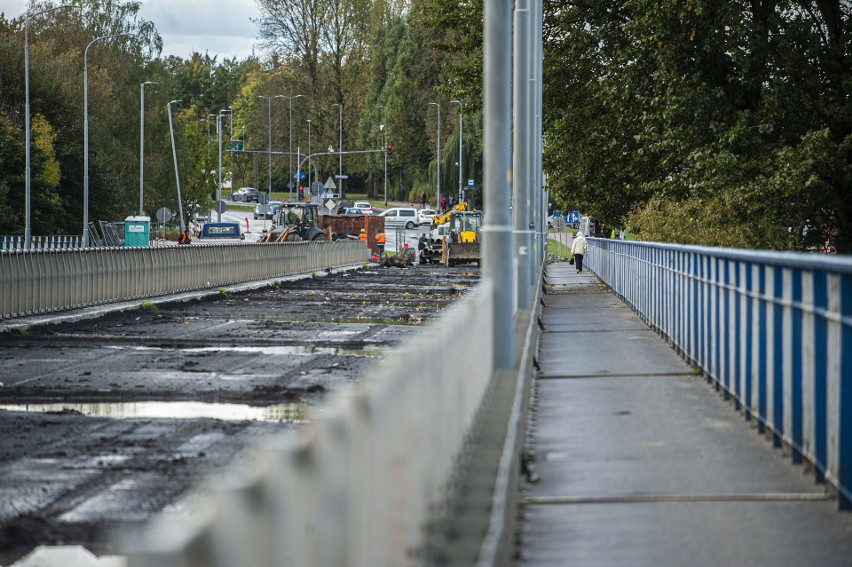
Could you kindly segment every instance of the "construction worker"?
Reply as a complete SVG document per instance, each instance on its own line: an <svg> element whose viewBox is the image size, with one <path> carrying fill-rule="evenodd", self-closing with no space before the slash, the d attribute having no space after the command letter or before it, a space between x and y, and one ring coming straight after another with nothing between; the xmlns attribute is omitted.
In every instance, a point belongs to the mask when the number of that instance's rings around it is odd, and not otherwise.
<svg viewBox="0 0 852 567"><path fill-rule="evenodd" d="M385 232L382 230L376 234L375 239L378 249L379 256L381 256L384 252L386 240Z"/></svg>
<svg viewBox="0 0 852 567"><path fill-rule="evenodd" d="M360 232L360 237L359 235L360 240L366 244L367 242L367 235L365 229L361 229Z"/></svg>

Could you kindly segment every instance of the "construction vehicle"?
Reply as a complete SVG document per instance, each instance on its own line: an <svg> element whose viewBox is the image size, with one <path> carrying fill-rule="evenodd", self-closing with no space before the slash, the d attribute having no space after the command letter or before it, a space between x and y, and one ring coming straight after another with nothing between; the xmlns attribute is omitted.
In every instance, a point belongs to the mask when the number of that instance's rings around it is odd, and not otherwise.
<svg viewBox="0 0 852 567"><path fill-rule="evenodd" d="M432 222L433 235L440 232L439 227L449 224L449 234L440 236L442 252L441 257L445 266L451 267L457 264L475 262L479 265L481 261L481 243L482 211L471 211L467 203L463 201L454 206L451 210L433 217Z"/></svg>
<svg viewBox="0 0 852 567"><path fill-rule="evenodd" d="M323 241L330 240L327 232L317 226L319 218L318 205L309 203L300 203L282 203L273 218L273 223L269 230L260 238L259 242Z"/></svg>

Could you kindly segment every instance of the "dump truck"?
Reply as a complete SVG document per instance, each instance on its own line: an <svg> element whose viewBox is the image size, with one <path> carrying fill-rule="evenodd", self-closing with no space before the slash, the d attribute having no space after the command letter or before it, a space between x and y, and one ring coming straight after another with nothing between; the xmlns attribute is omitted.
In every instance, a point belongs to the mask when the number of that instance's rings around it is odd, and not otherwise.
<svg viewBox="0 0 852 567"><path fill-rule="evenodd" d="M449 234L441 237L442 261L448 268L458 264L475 262L479 265L481 261L481 242L482 212L470 210L467 202L460 202L449 211L433 217L432 224L433 234L441 225L449 224Z"/></svg>

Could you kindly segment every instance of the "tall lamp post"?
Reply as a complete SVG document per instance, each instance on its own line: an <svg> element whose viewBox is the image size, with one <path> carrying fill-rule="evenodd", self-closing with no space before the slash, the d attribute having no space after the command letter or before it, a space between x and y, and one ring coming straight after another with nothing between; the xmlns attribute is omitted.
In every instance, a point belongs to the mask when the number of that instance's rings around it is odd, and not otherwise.
<svg viewBox="0 0 852 567"><path fill-rule="evenodd" d="M32 234L31 219L31 161L30 154L31 122L30 105L29 82L29 60L28 37L28 27L31 19L36 16L48 13L64 8L74 7L71 5L62 5L57 7L51 8L27 15L25 22L25 43L24 47L25 53L25 143L26 147L25 152L25 237L24 245L25 249L29 249Z"/></svg>
<svg viewBox="0 0 852 567"><path fill-rule="evenodd" d="M231 109L221 109L217 115L217 130L219 147L218 172L218 180L217 203L216 207L217 213L217 222L221 222L221 212L219 203L221 202L222 198L222 129L223 131L222 122L222 117L223 113L233 113Z"/></svg>
<svg viewBox="0 0 852 567"><path fill-rule="evenodd" d="M83 216L83 247L89 247L88 221L89 215L89 194L88 149L88 91L87 68L87 58L89 48L96 42L106 39L125 36L130 36L135 34L124 33L97 37L88 44L84 52L84 193Z"/></svg>
<svg viewBox="0 0 852 567"><path fill-rule="evenodd" d="M182 209L182 201L179 178L178 163L176 153L176 148L174 138L172 114L171 109L171 105L175 103L182 102L180 99L170 101L167 105L170 132L172 149L177 187L179 214L181 230L181 234L186 231L186 227Z"/></svg>
<svg viewBox="0 0 852 567"><path fill-rule="evenodd" d="M463 148L462 144L463 120L462 108L463 104L461 100L452 100L451 103L455 103L459 105L459 158L458 163L459 169L458 198L460 203L463 199L462 159L462 152Z"/></svg>
<svg viewBox="0 0 852 567"><path fill-rule="evenodd" d="M148 85L158 84L157 82L147 81L140 84L140 89L141 93L140 100L140 185L139 208L139 215L144 217L144 121L144 114L145 108L144 104L145 98L145 86Z"/></svg>
<svg viewBox="0 0 852 567"><path fill-rule="evenodd" d="M388 199L387 194L387 148L385 138L385 131L384 133L385 125L380 123L380 130L382 134L382 142L384 158L384 205L387 206Z"/></svg>
<svg viewBox="0 0 852 567"><path fill-rule="evenodd" d="M271 105L272 99L288 98L283 95L278 95L269 97L258 94L257 98L266 99L268 103L268 178L267 201L271 198L271 170L272 152L271 148L272 138ZM291 157L291 164L292 162L292 155Z"/></svg>
<svg viewBox="0 0 852 567"><path fill-rule="evenodd" d="M338 149L339 155L339 172L338 177L340 184L340 196L341 200L344 197L342 171L342 157L343 153L342 142L342 104L334 103L333 106L337 106L339 109L339 145Z"/></svg>
<svg viewBox="0 0 852 567"><path fill-rule="evenodd" d="M284 95L280 95L280 98L286 98L289 102L289 116L288 120L289 130L289 145L288 149L289 155L289 168L288 172L289 178L288 185L293 182L292 151L292 100L300 97L304 98L306 95L299 94L297 95L292 95L288 96ZM292 199L292 188L290 191L290 199Z"/></svg>
<svg viewBox="0 0 852 567"><path fill-rule="evenodd" d="M310 191L312 192L311 173L312 173L311 146L311 125L312 121L309 119L307 120L308 128L308 186Z"/></svg>
<svg viewBox="0 0 852 567"><path fill-rule="evenodd" d="M440 123L441 109L441 105L438 103L430 102L429 105L435 105L437 108L437 170L436 174L437 180L437 201L440 209L440 165L441 157L440 159L441 133Z"/></svg>

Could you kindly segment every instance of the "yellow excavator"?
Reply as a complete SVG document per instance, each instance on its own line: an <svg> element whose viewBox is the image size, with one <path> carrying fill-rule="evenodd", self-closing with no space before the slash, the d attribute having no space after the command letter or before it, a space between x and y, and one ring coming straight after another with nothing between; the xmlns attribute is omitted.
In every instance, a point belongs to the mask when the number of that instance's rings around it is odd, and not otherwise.
<svg viewBox="0 0 852 567"><path fill-rule="evenodd" d="M482 221L482 212L471 210L467 202L462 201L446 212L432 218L432 227L433 231L442 225L449 223L449 236L442 236L442 261L448 268L457 264L476 262L479 266L481 260L481 252L480 248Z"/></svg>

